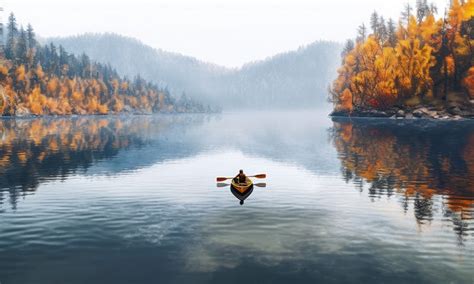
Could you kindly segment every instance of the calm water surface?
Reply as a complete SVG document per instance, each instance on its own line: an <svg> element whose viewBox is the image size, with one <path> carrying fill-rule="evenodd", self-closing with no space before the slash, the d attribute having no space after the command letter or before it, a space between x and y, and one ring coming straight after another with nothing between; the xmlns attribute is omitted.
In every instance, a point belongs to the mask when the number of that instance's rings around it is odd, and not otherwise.
<svg viewBox="0 0 474 284"><path fill-rule="evenodd" d="M322 112L296 112L232 113L212 116L202 115L113 117L93 117L23 120L0 120L0 283L229 283L346 282L473 283L474 276L474 123L404 122L377 120L330 120ZM268 173L267 188L255 188L242 207L227 187L216 187L215 177L234 175L241 167L248 173Z"/></svg>

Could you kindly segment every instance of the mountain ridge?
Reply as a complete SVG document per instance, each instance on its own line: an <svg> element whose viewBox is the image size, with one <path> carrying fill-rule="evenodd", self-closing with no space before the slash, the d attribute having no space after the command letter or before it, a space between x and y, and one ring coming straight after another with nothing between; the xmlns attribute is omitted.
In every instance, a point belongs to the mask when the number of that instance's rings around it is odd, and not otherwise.
<svg viewBox="0 0 474 284"><path fill-rule="evenodd" d="M326 101L327 87L336 75L336 69L339 63L339 55L342 47L339 43L327 41L317 41L300 47L296 50L281 53L259 60L249 62L237 68L231 68L208 62L189 56L152 47L143 43L138 39L113 33L88 33L74 36L49 38L45 40L60 45L75 54L85 53L95 61L112 65L122 76L133 77L139 74L145 79L154 82L160 86L169 88L174 94L185 93L191 97L215 104L224 105L235 104L251 106L250 100L269 106L304 105L318 105Z"/></svg>

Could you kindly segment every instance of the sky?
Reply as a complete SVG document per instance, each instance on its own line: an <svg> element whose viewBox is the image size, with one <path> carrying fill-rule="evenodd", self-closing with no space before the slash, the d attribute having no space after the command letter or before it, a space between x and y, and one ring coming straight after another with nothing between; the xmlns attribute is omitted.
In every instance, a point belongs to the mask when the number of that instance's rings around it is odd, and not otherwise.
<svg viewBox="0 0 474 284"><path fill-rule="evenodd" d="M311 0L145 0L0 0L4 10L3 18L4 22L10 12L14 12L20 24L31 23L40 37L67 36L90 32L97 33L112 32L135 38L150 46L195 57L201 60L229 67L238 67L248 62L259 60L282 52L289 51L318 40L344 41L355 36L357 26L364 22L368 23L371 13L375 10L385 17L397 19L407 0ZM450 0L435 0L434 2L442 12ZM416 0L410 0L413 5Z"/></svg>

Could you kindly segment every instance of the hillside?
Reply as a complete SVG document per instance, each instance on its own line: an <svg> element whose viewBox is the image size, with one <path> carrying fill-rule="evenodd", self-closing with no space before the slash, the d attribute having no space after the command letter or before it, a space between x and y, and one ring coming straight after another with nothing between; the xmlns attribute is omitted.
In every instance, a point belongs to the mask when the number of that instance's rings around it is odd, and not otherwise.
<svg viewBox="0 0 474 284"><path fill-rule="evenodd" d="M341 47L337 43L325 42L318 42L302 47L298 50L277 55L264 60L250 63L238 69L229 69L201 61L191 57L152 48L134 39L114 34L85 34L78 36L63 38L51 38L47 40L61 45L75 54L87 53L94 60L112 65L122 75L130 76L139 73L142 77L170 90L175 93L185 93L193 98L197 98L224 106L237 103L250 106L260 103L266 106L316 106L325 103L328 86L335 76Z"/></svg>
<svg viewBox="0 0 474 284"><path fill-rule="evenodd" d="M138 76L134 76L130 79L121 77L115 70L108 65L94 62L85 54L74 56L61 46L57 47L53 44L43 45L38 44L34 31L30 24L26 30L17 26L15 16L11 14L8 21L7 30L8 34L4 51L0 56L0 116L9 116L93 114L170 112L201 112L209 110L202 105L183 95L178 99L173 98L166 89L162 89Z"/></svg>

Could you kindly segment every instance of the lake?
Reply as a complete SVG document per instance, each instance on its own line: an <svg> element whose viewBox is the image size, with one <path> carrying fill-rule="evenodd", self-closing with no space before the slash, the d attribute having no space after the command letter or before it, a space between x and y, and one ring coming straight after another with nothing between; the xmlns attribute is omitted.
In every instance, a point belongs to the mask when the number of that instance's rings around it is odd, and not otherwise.
<svg viewBox="0 0 474 284"><path fill-rule="evenodd" d="M23 283L271 283L359 282L372 283L473 283L474 276L474 122L393 121L373 119L330 119L322 111L267 112L179 115L89 117L0 120L0 284ZM228 186L217 188L215 177L235 175L241 167L249 174L267 173L266 187L256 187L241 207Z"/></svg>

